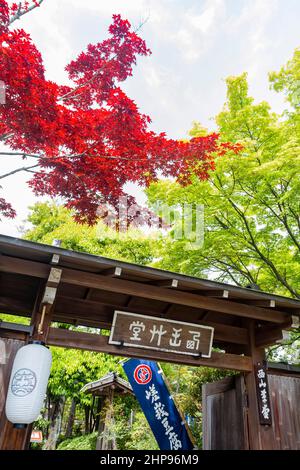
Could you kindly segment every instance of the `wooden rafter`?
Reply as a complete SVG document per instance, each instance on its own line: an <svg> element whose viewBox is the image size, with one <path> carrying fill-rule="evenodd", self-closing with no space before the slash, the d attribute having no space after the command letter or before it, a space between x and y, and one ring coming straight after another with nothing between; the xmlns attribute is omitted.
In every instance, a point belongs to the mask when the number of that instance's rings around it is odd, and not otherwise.
<svg viewBox="0 0 300 470"><path fill-rule="evenodd" d="M164 301L168 303L183 305L187 307L202 308L212 311L220 312L231 315L259 320L280 324L287 320L288 314L274 309L252 306L242 303L230 301L226 299L218 299L181 291L174 289L167 289L142 283L107 277L102 275L65 268L62 269L61 282L73 285L105 290L112 292L140 297L151 300L154 299ZM5 256L1 256L1 267L3 271L29 275L44 278L48 278L48 268L45 264Z"/></svg>

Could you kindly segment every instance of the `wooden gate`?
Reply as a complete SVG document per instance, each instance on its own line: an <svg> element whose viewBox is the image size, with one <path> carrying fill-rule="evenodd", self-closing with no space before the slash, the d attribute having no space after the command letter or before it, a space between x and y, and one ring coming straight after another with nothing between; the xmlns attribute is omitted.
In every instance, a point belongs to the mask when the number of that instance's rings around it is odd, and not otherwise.
<svg viewBox="0 0 300 470"><path fill-rule="evenodd" d="M299 405L300 395L300 374L292 372L291 368L274 367L270 367L268 377L271 399L273 419L274 424L272 427L271 443L272 449L285 450L300 450L300 409Z"/></svg>
<svg viewBox="0 0 300 470"><path fill-rule="evenodd" d="M245 375L231 377L217 384L211 384L204 387L204 449L269 449L299 447L299 422L296 381L289 381L289 394L284 387L281 396L277 393L277 383L271 386L271 404L266 403L258 409L258 401L267 400L258 387L257 367L265 361L265 349L283 339L283 331L297 327L300 305L300 301L251 289L224 284L96 256L0 235L0 313L31 317L30 327L0 321L0 336L12 340L22 339L26 342L33 340L43 341L47 345L85 350L125 357L133 357L198 367L202 366L235 371ZM155 339L151 348L126 342L131 326L127 326L115 345L102 330L112 330L116 311L151 319L153 330L164 331L164 322L174 323L179 322L214 329L211 357L206 357L201 346L193 339L188 342L197 354L174 350L170 352ZM14 353L12 347L9 362L1 366L2 382L0 413L0 448L24 448L27 430L13 430L3 417L4 400ZM93 333L55 327L56 322L98 329ZM261 417L268 414L272 407L273 421L266 426ZM170 329L163 338L170 347L174 340Z"/></svg>
<svg viewBox="0 0 300 470"><path fill-rule="evenodd" d="M228 377L220 381L203 385L202 390L202 409L203 449L208 450L229 449L238 450L251 448L248 430L249 425L247 408L248 402L244 376L240 375L232 377ZM269 364L268 377L272 415L272 424L269 428L268 437L264 442L264 448L271 450L300 450L300 408L298 404L300 396L300 374L291 371L291 367L273 364Z"/></svg>
<svg viewBox="0 0 300 470"><path fill-rule="evenodd" d="M244 379L243 375L239 375L226 378L220 381L203 385L202 390L202 406L203 414L202 419L203 441L203 450L218 449L222 450L226 449L241 450L249 448L248 441L246 406L246 397Z"/></svg>

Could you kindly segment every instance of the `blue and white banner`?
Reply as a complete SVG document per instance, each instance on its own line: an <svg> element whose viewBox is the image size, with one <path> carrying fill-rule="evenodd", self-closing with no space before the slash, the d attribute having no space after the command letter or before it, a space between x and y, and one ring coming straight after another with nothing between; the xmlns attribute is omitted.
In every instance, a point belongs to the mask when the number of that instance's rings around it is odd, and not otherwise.
<svg viewBox="0 0 300 470"><path fill-rule="evenodd" d="M188 434L186 427L163 378L162 373L156 362L138 359L131 359L122 364L134 392L147 419L154 435L161 450L192 450L194 446Z"/></svg>

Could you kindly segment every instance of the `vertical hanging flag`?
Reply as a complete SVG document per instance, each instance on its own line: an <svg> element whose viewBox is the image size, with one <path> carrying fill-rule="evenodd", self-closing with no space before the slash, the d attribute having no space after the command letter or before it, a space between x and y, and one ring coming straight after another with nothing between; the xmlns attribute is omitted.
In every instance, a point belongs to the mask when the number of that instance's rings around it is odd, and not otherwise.
<svg viewBox="0 0 300 470"><path fill-rule="evenodd" d="M138 359L130 359L122 365L128 377L130 383L144 413L161 450L192 450L194 446L190 438L186 428L185 423L178 410L163 378L162 373L156 362Z"/></svg>

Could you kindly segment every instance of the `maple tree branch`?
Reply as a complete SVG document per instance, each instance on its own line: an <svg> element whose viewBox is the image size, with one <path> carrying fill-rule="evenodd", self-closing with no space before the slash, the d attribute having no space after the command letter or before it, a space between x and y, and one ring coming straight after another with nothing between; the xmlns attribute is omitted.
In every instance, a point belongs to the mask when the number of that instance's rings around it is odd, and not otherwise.
<svg viewBox="0 0 300 470"><path fill-rule="evenodd" d="M58 98L58 102L66 100L72 95L82 88L83 88L88 85L95 80L95 79L103 70L103 68L99 68L90 79L83 83L77 86L76 87L65 94ZM145 20L141 21L139 25L135 28L133 32L136 33L143 27L148 20L150 15L148 15L148 16ZM117 53L115 53L109 60L109 61L106 65L106 66L112 61L117 58ZM83 93L79 93L81 94L76 95L77 98L79 96Z"/></svg>
<svg viewBox="0 0 300 470"><path fill-rule="evenodd" d="M34 4L27 8L22 8L22 2L19 3L19 6L17 11L15 15L10 19L9 24L10 25L15 21L19 19L24 15L28 13L38 7L42 4L44 0L37 0Z"/></svg>
<svg viewBox="0 0 300 470"><path fill-rule="evenodd" d="M5 141L14 134L10 133L5 133L7 134L2 134L0 137L0 141Z"/></svg>
<svg viewBox="0 0 300 470"><path fill-rule="evenodd" d="M94 73L93 77L92 77L84 83L79 85L72 90L68 92L62 96L58 98L58 102L67 100L68 98L82 88L83 88L92 82L93 82L96 77L101 73L103 69L102 68L100 69ZM116 53L115 55L109 60L114 60L112 59L116 58ZM81 92L80 94L76 95L76 97L80 96Z"/></svg>
<svg viewBox="0 0 300 470"><path fill-rule="evenodd" d="M89 157L88 151L79 154L69 155L60 155L48 157L42 155L26 153L27 152L0 152L0 156L20 156L25 159L26 157L39 159L43 161L50 162L56 159L70 159L82 157ZM101 158L111 160L122 160L132 162L141 162L145 161L147 162L150 160L147 158L138 158L134 159L129 157L106 155L95 154L91 156L93 157ZM155 155L155 159L166 158L163 156ZM176 161L176 158L170 158L169 162L170 161ZM180 155L177 159L178 160L182 158Z"/></svg>
<svg viewBox="0 0 300 470"><path fill-rule="evenodd" d="M58 159L65 159L63 158L69 159L82 157L90 155L85 152L79 154L69 155L60 155L49 157L44 156L42 155L26 153L27 152L0 152L0 156L21 156L23 159L28 158L34 158L50 162L53 160ZM107 159L125 160L132 161L139 161L148 160L146 159L133 159L126 157L119 156L101 155L97 155L97 154L92 156Z"/></svg>
<svg viewBox="0 0 300 470"><path fill-rule="evenodd" d="M13 170L12 171L2 175L0 175L0 179L3 179L7 177L22 171L29 171L33 168L40 166L39 164L36 164L31 166L25 167L21 167L17 169Z"/></svg>
<svg viewBox="0 0 300 470"><path fill-rule="evenodd" d="M274 195L276 203L281 215L281 217L280 217L275 213L276 214L278 219L282 222L290 236L292 240L300 252L300 244L292 230L288 222L288 219L286 213L286 207L284 201L280 202L280 197L282 197L282 194L278 195L275 189L268 182L268 186L272 194ZM283 192L286 192L289 184L289 181L287 185L288 186L283 189Z"/></svg>
<svg viewBox="0 0 300 470"><path fill-rule="evenodd" d="M216 262L221 264L223 266L218 268L221 270L225 270L229 275L230 268L231 269L237 272L242 276L249 282L251 282L256 283L255 279L254 279L249 271L244 270L236 264L233 260L229 258L228 262L227 262L220 260L216 260ZM224 268L225 265L228 268Z"/></svg>
<svg viewBox="0 0 300 470"><path fill-rule="evenodd" d="M67 155L51 157L47 157L42 155L26 153L27 152L0 152L0 156L20 156L24 159L29 157L30 158L34 158L44 160L42 159L47 159L70 158L75 158L83 155L84 154L71 155Z"/></svg>

